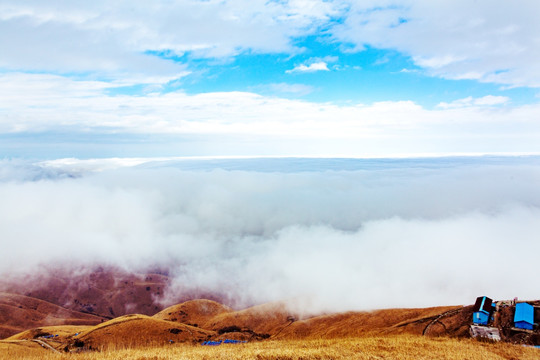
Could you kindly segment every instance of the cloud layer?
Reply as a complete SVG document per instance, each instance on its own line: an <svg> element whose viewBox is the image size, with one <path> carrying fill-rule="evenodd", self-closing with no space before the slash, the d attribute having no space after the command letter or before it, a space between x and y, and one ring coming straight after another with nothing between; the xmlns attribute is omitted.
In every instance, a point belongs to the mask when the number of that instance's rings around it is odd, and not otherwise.
<svg viewBox="0 0 540 360"><path fill-rule="evenodd" d="M58 137L58 142L67 141L75 150L78 136L87 136L90 142L102 145L104 136L117 136L116 143L128 142L136 136L149 136L145 143L164 144L170 147L164 155L178 154L175 145L185 143L181 136L189 136L199 154L203 156L206 147L210 154L235 155L280 155L351 156L432 153L540 152L539 131L540 106L536 104L511 107L506 105L508 99L501 97L466 98L452 103L443 103L435 110L426 109L411 101L392 101L369 104L345 104L317 103L264 96L247 92L219 92L190 95L182 92L150 93L145 96L131 95L109 95L108 90L111 84L100 81L76 81L59 76L36 74L2 74L0 78L0 97L4 100L0 122L0 134L12 135L25 134L33 138L34 145L40 146L39 134L52 134ZM13 156L10 149L6 141L0 148L0 155ZM71 134L65 140L61 134Z"/></svg>
<svg viewBox="0 0 540 360"><path fill-rule="evenodd" d="M478 295L487 294L496 298L538 298L538 284L534 278L522 275L533 272L536 255L540 250L536 237L540 229L540 195L536 188L540 175L534 159L519 161L509 158L498 164L472 166L452 160L441 162L430 160L415 165L404 160L397 166L388 166L380 159L377 167L351 171L276 172L227 170L184 171L176 165L126 168L82 175L80 171L47 167L41 179L34 167L4 162L0 190L1 271L4 275L35 270L41 264L112 264L133 270L153 265L170 267L174 280L169 299L192 290L202 290L218 294L237 305L287 299L294 299L310 310L344 310L402 306L419 306L468 303Z"/></svg>
<svg viewBox="0 0 540 360"><path fill-rule="evenodd" d="M243 53L278 53L297 54L303 50L295 45L297 39L309 36L322 36L343 44L344 49L361 50L365 46L397 50L411 57L416 65L429 71L432 75L455 79L470 79L516 86L540 86L540 77L538 36L540 29L535 15L540 11L539 5L533 1L512 2L480 0L473 3L465 1L393 0L378 1L310 0L269 1L256 0L200 1L115 2L95 1L87 4L58 1L3 1L0 5L0 39L4 51L0 57L0 67L12 70L91 73L124 81L163 82L180 77L185 70L182 64L145 54L149 51L161 52L180 57L188 52L196 57L226 58Z"/></svg>
<svg viewBox="0 0 540 360"><path fill-rule="evenodd" d="M427 0L401 1L386 0L388 1L373 1L351 2L343 23L335 26L332 31L334 38L350 43L358 50L367 45L378 48L395 49L411 56L417 65L428 70L433 75L451 79L469 79L518 86L540 86L540 66L533 60L540 55L540 47L538 43L539 26L533 15L540 11L540 4L528 1L519 1L515 3L482 0L473 2L448 0L435 2Z"/></svg>
<svg viewBox="0 0 540 360"><path fill-rule="evenodd" d="M0 41L5 50L0 58L0 66L16 70L25 69L58 72L97 72L121 79L128 79L141 75L153 77L162 76L164 80L173 78L183 69L181 65L152 56L144 55L146 51L166 51L179 57L189 51L200 57L229 57L245 51L270 53L294 51L290 38L312 32L335 12L333 4L322 1L304 1L270 2L257 0L207 1L159 1L151 4L144 2L109 2L99 0L91 3L74 3L63 1L46 2L32 1L25 2L5 1L0 5Z"/></svg>
<svg viewBox="0 0 540 360"><path fill-rule="evenodd" d="M517 92L462 86L457 94L452 81L441 100L425 96L438 105L431 109L420 105L416 93L428 76L501 84L506 87L540 87L538 28L538 5L530 0L511 4L482 0L471 3L460 1L379 1L309 0L265 1L261 0L118 2L21 1L0 2L0 99L0 157L87 157L117 156L232 155L376 156L394 154L448 153L540 152L539 106L531 91ZM403 96L393 94L394 101L367 103L348 101L363 96L371 84L348 85L336 88L337 103L299 101L298 96L319 92L342 66L340 56L368 48L395 53L418 75ZM237 75L251 80L236 86L241 79L220 77L217 64L233 64L239 68L263 55L274 56L282 79L257 78L257 72ZM371 81L388 81L387 92L395 90L385 72ZM223 88L244 90L220 92L220 81L212 82L215 75L228 84ZM362 62L385 62L367 57L351 65L361 68ZM282 97L257 95L256 91L276 93ZM182 82L189 78L194 88ZM191 94L181 89L197 89ZM50 149L65 149L59 154Z"/></svg>

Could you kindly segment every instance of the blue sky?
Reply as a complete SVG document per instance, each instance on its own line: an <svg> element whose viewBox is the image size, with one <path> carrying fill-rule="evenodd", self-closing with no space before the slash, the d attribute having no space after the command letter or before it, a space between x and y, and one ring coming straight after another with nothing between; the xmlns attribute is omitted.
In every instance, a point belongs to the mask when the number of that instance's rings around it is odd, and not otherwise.
<svg viewBox="0 0 540 360"><path fill-rule="evenodd" d="M453 80L430 76L407 55L391 49L379 49L370 47L358 52L344 52L340 48L341 44L329 43L325 38L309 37L295 41L295 45L303 49L302 53L292 56L288 54L240 54L222 64L212 59L192 58L188 52L181 57L172 56L166 52L152 52L148 53L172 61L188 64L193 73L165 88L167 92L180 89L192 94L214 91L251 91L270 96L281 96L317 102L356 103L370 103L384 101L400 101L413 99L417 103L432 109L443 101L449 102L470 96L479 97L490 95L505 96L511 98L513 102L524 103L534 102L537 91L530 87L508 88L501 88L500 84L484 83L469 79ZM315 63L326 63L326 70L300 71L294 69L302 65L308 66ZM141 89L127 88L135 93Z"/></svg>
<svg viewBox="0 0 540 360"><path fill-rule="evenodd" d="M481 0L471 4L465 1L391 0L367 1L326 0L255 1L239 0L124 2L17 1L1 0L0 5L0 121L0 156L29 158L143 156L410 156L430 154L540 153L540 27L534 15L540 13L540 6L528 0L512 3Z"/></svg>

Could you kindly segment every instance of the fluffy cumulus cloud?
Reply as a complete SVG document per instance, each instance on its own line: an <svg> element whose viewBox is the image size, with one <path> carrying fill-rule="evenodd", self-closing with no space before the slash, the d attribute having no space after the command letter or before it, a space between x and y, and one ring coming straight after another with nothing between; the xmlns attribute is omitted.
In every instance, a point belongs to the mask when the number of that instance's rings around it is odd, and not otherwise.
<svg viewBox="0 0 540 360"><path fill-rule="evenodd" d="M114 78L121 78L144 74L173 78L183 71L183 67L176 63L144 54L148 51L165 51L180 56L188 51L203 57L230 57L243 51L266 52L288 52L295 51L290 38L312 32L337 11L331 2L298 0L284 2L241 0L217 1L195 1L191 0L147 2L110 2L98 0L90 2L53 1L49 2L33 1L3 1L0 5L0 42L3 48L0 65L5 68L63 72L99 72Z"/></svg>
<svg viewBox="0 0 540 360"><path fill-rule="evenodd" d="M181 77L186 69L179 63L149 55L148 51L180 56L188 52L196 57L229 57L244 53L298 53L304 50L293 45L297 39L312 35L324 35L344 45L344 49L362 50L364 46L397 50L412 57L417 65L429 70L432 75L455 79L472 79L515 86L540 86L540 66L536 60L540 56L538 14L540 10L538 2L523 0L515 2L479 0L473 1L386 0L382 1L307 0L272 1L252 0L202 1L187 0L146 2L109 2L101 0L89 2L49 1L7 1L0 2L0 41L3 49L0 59L0 66L5 69L40 71L94 73L111 78L147 82L158 79L163 82Z"/></svg>
<svg viewBox="0 0 540 360"><path fill-rule="evenodd" d="M287 70L286 73L297 73L308 72L325 71L329 71L328 66L326 62L316 62L308 65L302 64L299 65L290 70Z"/></svg>
<svg viewBox="0 0 540 360"><path fill-rule="evenodd" d="M536 16L540 11L540 3L525 0L514 2L480 0L472 2L461 0L430 1L426 0L387 0L375 1L350 2L343 23L334 26L332 33L337 40L352 44L354 50L360 50L367 45L378 48L395 49L411 56L417 65L428 70L431 74L451 79L468 79L505 84L511 86L540 86L540 65L536 60L540 55L539 35L540 29Z"/></svg>
<svg viewBox="0 0 540 360"><path fill-rule="evenodd" d="M540 175L537 158L488 159L358 160L282 159L277 168L275 159L222 163L187 160L133 166L138 162L119 164L111 170L113 159L103 163L109 170L96 172L95 162L60 161L36 165L4 161L0 166L0 228L1 236L0 271L3 275L34 270L41 265L92 266L98 264L111 264L134 270L157 264L170 269L174 281L169 293L170 299L198 290L214 293L236 305L288 299L314 311L470 303L479 293L498 298L538 298L538 280L522 275L532 271L539 248L536 236L540 230L540 197L536 188ZM185 170L198 165L205 171ZM225 170L227 164L241 170ZM256 169L245 171L251 165L256 164Z"/></svg>

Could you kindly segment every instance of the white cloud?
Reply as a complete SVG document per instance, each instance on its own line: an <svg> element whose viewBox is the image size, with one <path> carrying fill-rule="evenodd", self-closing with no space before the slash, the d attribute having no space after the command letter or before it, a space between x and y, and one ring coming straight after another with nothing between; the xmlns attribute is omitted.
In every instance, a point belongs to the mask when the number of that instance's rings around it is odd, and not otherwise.
<svg viewBox="0 0 540 360"><path fill-rule="evenodd" d="M452 79L471 79L514 86L540 86L540 73L538 37L540 26L533 14L540 13L540 4L533 1L512 2L480 0L472 3L464 0L429 1L393 0L356 2L341 0L328 1L320 0L269 1L259 0L196 1L188 0L127 3L98 0L90 2L42 1L33 0L24 2L5 0L0 5L0 41L1 46L0 65L4 69L20 71L41 71L61 73L98 74L103 78L117 79L158 78L160 83L175 78L186 70L181 64L144 54L146 50L165 51L181 55L188 51L199 57L231 57L243 52L262 53L297 53L303 50L294 47L295 38L319 34L322 28L324 33L359 50L367 46L394 49L410 56L420 66L428 69L431 75ZM326 69L312 65L299 65L298 71ZM333 22L333 18L342 18L340 22ZM321 62L331 63L323 58Z"/></svg>
<svg viewBox="0 0 540 360"><path fill-rule="evenodd" d="M292 37L311 33L338 11L333 4L322 0L275 2L258 0L198 1L187 0L126 3L100 0L89 2L35 1L3 1L0 5L0 43L2 47L0 66L7 69L59 72L64 73L76 72L80 73L95 72L117 79L134 74L171 77L185 69L180 64L143 54L148 50L160 50L171 51L180 55L187 51L193 51L195 56L214 57L229 57L246 50L257 52L293 52Z"/></svg>
<svg viewBox="0 0 540 360"><path fill-rule="evenodd" d="M475 99L474 104L477 105L487 105L489 106L494 105L498 105L508 103L511 99L505 96L498 96L488 95L483 97Z"/></svg>
<svg viewBox="0 0 540 360"><path fill-rule="evenodd" d="M190 95L181 92L148 94L143 96L109 95L106 90L110 83L95 81L76 81L58 76L34 74L5 74L0 76L0 96L3 100L0 118L0 133L7 134L57 133L86 134L99 140L100 134L124 135L135 134L178 136L183 135L194 135L194 139L208 140L206 145L193 145L191 154L197 155L207 144L233 143L237 146L253 146L251 154L296 155L340 155L349 156L405 153L506 152L540 152L540 123L534 120L540 118L540 105L514 106L487 106L507 103L506 97L466 98L451 104L441 104L437 110L428 110L410 101L339 105L330 103L317 103L264 96L245 92L211 93ZM239 137L251 138L255 143L239 141ZM249 151L236 148L242 155ZM276 147L277 137L281 145Z"/></svg>
<svg viewBox="0 0 540 360"><path fill-rule="evenodd" d="M321 61L319 62L312 63L308 65L302 64L296 66L292 69L286 71L286 73L307 72L325 71L329 71L328 67L326 62Z"/></svg>
<svg viewBox="0 0 540 360"><path fill-rule="evenodd" d="M472 2L463 0L432 1L387 0L375 1L349 2L349 9L342 24L337 24L331 31L336 40L352 43L359 51L367 44L373 47L395 49L411 56L417 65L427 68L432 75L453 79L469 79L518 86L540 86L540 65L537 60L540 56L540 48L538 42L540 31L540 24L532 14L540 14L540 3L533 1L522 1L514 2L481 0Z"/></svg>
<svg viewBox="0 0 540 360"><path fill-rule="evenodd" d="M399 71L401 73L416 73L419 71L416 69L410 69L404 68Z"/></svg>
<svg viewBox="0 0 540 360"><path fill-rule="evenodd" d="M456 100L450 103L442 102L436 106L442 108L456 108L470 106L492 106L505 104L509 102L510 98L503 96L498 96L489 95L479 98L468 97L466 98Z"/></svg>
<svg viewBox="0 0 540 360"><path fill-rule="evenodd" d="M341 311L387 307L420 306L469 303L480 293L499 299L518 297L538 298L539 279L532 277L523 282L515 280L534 270L535 258L540 250L537 235L540 231L540 193L536 190L540 173L536 161L509 159L498 164L469 166L448 158L418 163L404 161L404 167L387 168L383 162L372 161L363 171L319 171L299 173L228 171L221 170L194 172L176 169L174 163L164 167L121 169L73 178L51 176L59 167L24 168L17 164L14 173L9 162L0 163L0 172L11 174L0 182L0 246L0 273L4 276L47 265L75 264L79 267L100 264L113 264L131 269L157 264L170 267L178 290L201 290L220 294L236 303L264 302L289 298L309 298L311 310ZM492 276L479 283L471 269L472 262L476 268L490 268ZM40 170L46 173L39 181L26 181L35 177ZM512 263L511 267L492 267L494 263ZM293 169L303 169L298 161L291 165ZM75 173L80 173L80 167L73 161ZM64 162L66 172L72 166ZM91 167L97 164L84 162Z"/></svg>

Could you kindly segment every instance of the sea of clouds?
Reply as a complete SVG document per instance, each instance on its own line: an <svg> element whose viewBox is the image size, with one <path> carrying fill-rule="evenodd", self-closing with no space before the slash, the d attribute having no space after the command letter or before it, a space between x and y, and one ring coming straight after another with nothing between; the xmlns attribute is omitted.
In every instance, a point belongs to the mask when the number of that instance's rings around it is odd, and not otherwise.
<svg viewBox="0 0 540 360"><path fill-rule="evenodd" d="M113 159L80 161L72 159L35 163L5 159L0 165L0 272L3 276L40 271L45 266L77 266L115 265L131 271L157 266L168 268L173 281L163 302L172 301L180 294L195 290L218 294L236 306L283 300L291 301L308 311L336 311L471 303L476 296L485 295L498 299L519 298L540 298L540 278L535 276L536 260L540 254L540 157L478 157L473 158L383 159L174 159L154 161Z"/></svg>

